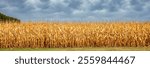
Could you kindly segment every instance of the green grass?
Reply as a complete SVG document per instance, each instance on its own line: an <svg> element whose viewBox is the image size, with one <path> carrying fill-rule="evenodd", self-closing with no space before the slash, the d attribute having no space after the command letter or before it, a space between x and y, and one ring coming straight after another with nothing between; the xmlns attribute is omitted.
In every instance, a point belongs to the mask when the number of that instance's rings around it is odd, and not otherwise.
<svg viewBox="0 0 150 68"><path fill-rule="evenodd" d="M0 51L150 51L150 47L108 47L106 48L0 48Z"/></svg>

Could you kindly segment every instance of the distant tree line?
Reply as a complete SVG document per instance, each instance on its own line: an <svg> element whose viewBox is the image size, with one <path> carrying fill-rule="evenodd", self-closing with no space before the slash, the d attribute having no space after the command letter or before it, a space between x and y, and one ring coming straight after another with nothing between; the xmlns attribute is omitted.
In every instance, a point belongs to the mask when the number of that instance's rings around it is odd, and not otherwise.
<svg viewBox="0 0 150 68"><path fill-rule="evenodd" d="M5 15L0 12L0 24L1 22L4 23L9 23L13 22L20 23L20 20L16 18L8 16Z"/></svg>

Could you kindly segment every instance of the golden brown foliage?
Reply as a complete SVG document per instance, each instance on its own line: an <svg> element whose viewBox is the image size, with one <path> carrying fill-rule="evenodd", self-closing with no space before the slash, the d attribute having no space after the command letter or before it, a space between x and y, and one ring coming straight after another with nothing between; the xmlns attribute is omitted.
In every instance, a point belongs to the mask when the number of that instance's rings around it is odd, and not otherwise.
<svg viewBox="0 0 150 68"><path fill-rule="evenodd" d="M77 47L146 47L150 46L150 24L148 21L147 23L141 22L107 22L109 23L103 22L96 22L88 23L84 22L78 23L70 23L72 22L66 23L53 22L49 23L4 23L0 24L0 48L63 48L72 47L70 48Z"/></svg>

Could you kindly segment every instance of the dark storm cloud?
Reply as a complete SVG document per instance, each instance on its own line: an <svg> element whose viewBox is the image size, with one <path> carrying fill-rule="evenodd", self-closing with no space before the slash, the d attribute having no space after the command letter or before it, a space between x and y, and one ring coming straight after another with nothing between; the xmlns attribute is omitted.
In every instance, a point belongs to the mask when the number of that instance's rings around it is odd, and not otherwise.
<svg viewBox="0 0 150 68"><path fill-rule="evenodd" d="M83 20L87 21L94 21L113 20L150 20L150 13L149 15L150 9L150 4L149 6L150 0L1 0L0 3L0 11L8 15L13 16L19 18L24 21L33 20L58 20L77 21Z"/></svg>

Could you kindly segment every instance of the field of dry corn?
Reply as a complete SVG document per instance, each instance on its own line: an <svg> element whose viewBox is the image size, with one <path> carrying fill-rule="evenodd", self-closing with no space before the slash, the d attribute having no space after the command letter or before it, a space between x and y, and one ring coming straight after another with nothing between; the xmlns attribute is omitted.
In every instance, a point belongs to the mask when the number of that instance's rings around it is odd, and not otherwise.
<svg viewBox="0 0 150 68"><path fill-rule="evenodd" d="M0 26L0 48L75 48L93 47L149 47L150 45L150 22L87 22L75 23L69 22L63 23L59 22L41 23L42 22L35 23L29 22L31 23L1 23Z"/></svg>

